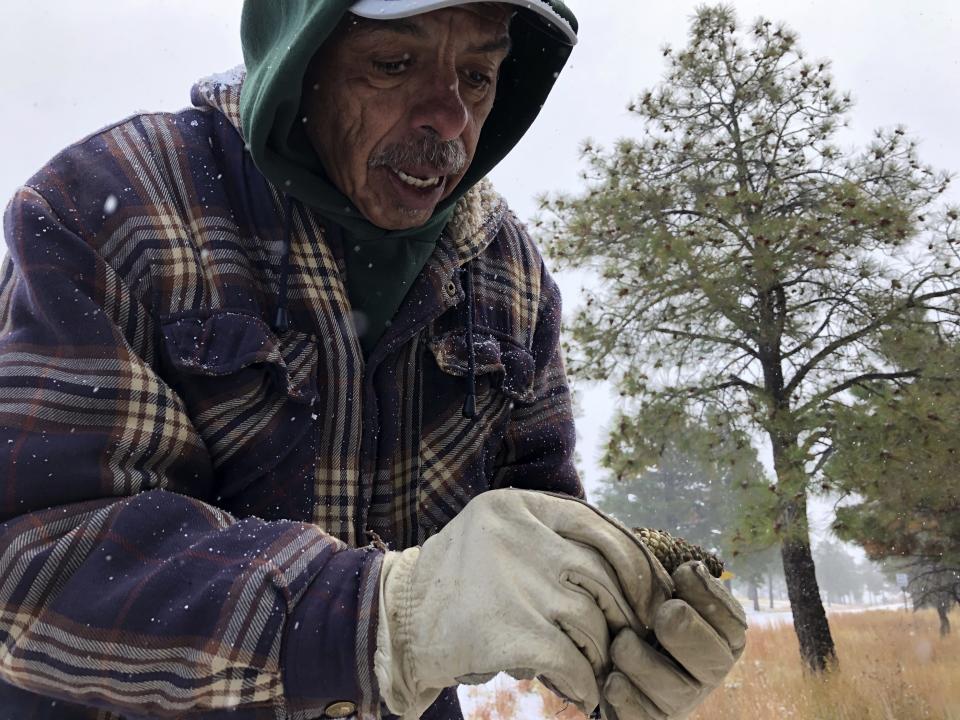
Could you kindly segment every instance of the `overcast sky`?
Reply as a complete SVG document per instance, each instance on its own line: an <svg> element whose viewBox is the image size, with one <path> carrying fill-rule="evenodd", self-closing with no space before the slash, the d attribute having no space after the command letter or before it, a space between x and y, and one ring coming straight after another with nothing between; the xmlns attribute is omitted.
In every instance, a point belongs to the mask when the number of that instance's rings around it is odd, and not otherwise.
<svg viewBox="0 0 960 720"><path fill-rule="evenodd" d="M0 71L3 111L0 115L0 193L6 201L17 187L59 149L106 124L141 110L176 110L188 104L190 85L199 77L240 64L239 26L240 0L47 0L9 3L0 12ZM849 142L865 142L874 127L903 124L921 141L921 157L942 169L960 171L960 4L943 0L778 0L738 0L732 4L743 22L761 14L794 28L809 59L830 58L838 90L851 90L855 99ZM495 183L522 219L534 215L534 196L546 190L577 189L578 145L586 136L607 144L616 137L640 133L640 124L624 110L629 99L657 82L664 70L660 46L684 44L690 17L698 3L687 0L657 3L634 0L570 0L581 22L581 41L540 118L520 145L491 175ZM583 393L580 442L588 489L594 487L600 473L595 461L609 412L609 400L604 390ZM576 306L580 282L577 278L560 278L568 311Z"/></svg>

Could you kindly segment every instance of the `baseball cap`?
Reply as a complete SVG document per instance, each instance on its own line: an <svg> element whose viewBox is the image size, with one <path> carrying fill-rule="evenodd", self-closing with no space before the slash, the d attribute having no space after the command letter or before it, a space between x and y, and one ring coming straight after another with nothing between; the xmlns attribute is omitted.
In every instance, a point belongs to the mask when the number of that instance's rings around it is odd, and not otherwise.
<svg viewBox="0 0 960 720"><path fill-rule="evenodd" d="M358 0L349 9L353 14L370 19L387 20L402 18L451 7L485 1L492 1L516 6L529 11L545 22L550 30L570 46L577 44L576 31L564 14L571 14L559 0Z"/></svg>

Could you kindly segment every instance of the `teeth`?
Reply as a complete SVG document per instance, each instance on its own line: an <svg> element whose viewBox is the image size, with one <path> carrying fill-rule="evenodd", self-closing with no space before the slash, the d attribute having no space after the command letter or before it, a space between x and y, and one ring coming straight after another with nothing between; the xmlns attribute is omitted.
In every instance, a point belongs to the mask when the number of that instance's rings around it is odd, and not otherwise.
<svg viewBox="0 0 960 720"><path fill-rule="evenodd" d="M400 170L395 170L396 174L406 183L415 187L422 188L428 188L433 187L439 184L441 179L440 177L435 177L427 179L421 179L407 174Z"/></svg>

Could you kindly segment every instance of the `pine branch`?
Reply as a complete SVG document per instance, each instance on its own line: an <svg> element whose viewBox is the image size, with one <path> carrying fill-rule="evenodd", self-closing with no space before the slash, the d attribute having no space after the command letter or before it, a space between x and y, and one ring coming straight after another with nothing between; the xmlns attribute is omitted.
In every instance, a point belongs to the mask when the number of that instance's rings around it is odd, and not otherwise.
<svg viewBox="0 0 960 720"><path fill-rule="evenodd" d="M936 292L929 293L918 297L911 297L900 303L894 308L884 313L868 324L829 343L805 363L800 368L786 385L784 391L786 396L791 396L806 376L816 368L820 362L833 354L838 350L859 340L871 334L908 310L915 308L918 303L923 303L931 300L960 294L960 287ZM836 393L832 392L820 397L829 397Z"/></svg>

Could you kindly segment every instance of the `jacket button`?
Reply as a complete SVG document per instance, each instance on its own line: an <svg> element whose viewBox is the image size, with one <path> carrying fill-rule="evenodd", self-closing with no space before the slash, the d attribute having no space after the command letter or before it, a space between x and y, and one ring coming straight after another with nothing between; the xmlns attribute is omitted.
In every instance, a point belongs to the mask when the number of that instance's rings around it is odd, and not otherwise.
<svg viewBox="0 0 960 720"><path fill-rule="evenodd" d="M456 295L457 291L455 283L451 281L446 284L446 291L448 295L452 297Z"/></svg>
<svg viewBox="0 0 960 720"><path fill-rule="evenodd" d="M327 706L324 712L324 716L330 718L345 718L356 713L356 706L353 702L345 701L338 701Z"/></svg>

